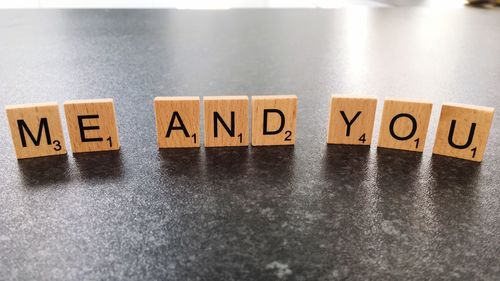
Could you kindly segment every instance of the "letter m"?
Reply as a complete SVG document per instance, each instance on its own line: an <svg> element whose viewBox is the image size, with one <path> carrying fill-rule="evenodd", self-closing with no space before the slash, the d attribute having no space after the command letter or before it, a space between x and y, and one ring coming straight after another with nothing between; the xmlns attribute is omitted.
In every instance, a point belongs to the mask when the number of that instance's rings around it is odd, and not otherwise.
<svg viewBox="0 0 500 281"><path fill-rule="evenodd" d="M17 120L17 123L21 140L22 145L23 147L27 147L25 132L26 132L35 145L35 146L39 146L41 141L42 133L44 130L48 145L52 144L50 135L48 127L48 123L47 118L41 118L40 121L38 131L36 139L28 127L24 120Z"/></svg>

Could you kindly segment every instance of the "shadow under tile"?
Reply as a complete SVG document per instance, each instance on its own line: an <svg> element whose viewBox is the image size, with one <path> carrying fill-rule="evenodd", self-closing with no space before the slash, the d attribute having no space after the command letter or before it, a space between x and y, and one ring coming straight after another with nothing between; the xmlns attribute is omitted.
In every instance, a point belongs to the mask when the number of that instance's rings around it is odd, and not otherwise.
<svg viewBox="0 0 500 281"><path fill-rule="evenodd" d="M68 182L70 181L70 173L67 155L56 155L58 156L53 156L18 160L18 166L23 184L30 187L41 187Z"/></svg>
<svg viewBox="0 0 500 281"><path fill-rule="evenodd" d="M232 179L245 176L249 166L249 147L219 147L215 148L205 148L205 156L206 160L204 164L207 172L206 175L207 179L211 179L214 180L218 178L222 180Z"/></svg>
<svg viewBox="0 0 500 281"><path fill-rule="evenodd" d="M175 177L184 176L193 179L199 178L201 174L202 170L201 170L203 158L200 148L171 148L167 149L160 149L158 153L160 160L160 173L164 176L171 177Z"/></svg>
<svg viewBox="0 0 500 281"><path fill-rule="evenodd" d="M418 152L399 150L395 149L377 148L377 183L378 187L383 187L385 188L393 186L400 190L407 190L413 186L419 179L420 168L422 159L422 153Z"/></svg>
<svg viewBox="0 0 500 281"><path fill-rule="evenodd" d="M294 146L290 146L272 146L252 147L250 159L251 177L257 181L264 180L267 182L274 182L277 184L281 182L286 183L286 182L290 183L294 181L295 151Z"/></svg>
<svg viewBox="0 0 500 281"><path fill-rule="evenodd" d="M433 154L430 163L430 172L432 179L432 188L435 190L452 188L457 189L467 188L469 190L477 185L480 173L481 163L460 159L437 155Z"/></svg>
<svg viewBox="0 0 500 281"><path fill-rule="evenodd" d="M118 179L123 177L123 162L120 150L116 151L107 151L83 153L73 154L75 160L76 166L79 172L80 177L85 180L94 180L98 181L110 179Z"/></svg>
<svg viewBox="0 0 500 281"><path fill-rule="evenodd" d="M322 175L325 180L332 184L339 184L343 185L346 184L352 186L358 186L365 178L368 167L368 164L370 152L370 146L346 145L328 145L325 150L323 160Z"/></svg>

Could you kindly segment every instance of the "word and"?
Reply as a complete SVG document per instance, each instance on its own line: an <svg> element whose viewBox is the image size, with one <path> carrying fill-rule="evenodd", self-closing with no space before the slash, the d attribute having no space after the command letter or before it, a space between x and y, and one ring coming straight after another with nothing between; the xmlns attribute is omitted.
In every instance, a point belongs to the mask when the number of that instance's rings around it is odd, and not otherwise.
<svg viewBox="0 0 500 281"><path fill-rule="evenodd" d="M494 108L448 103L442 105L436 136L433 153L480 162L483 158L494 112ZM17 159L63 154L67 152L57 103L43 103L41 104L15 105L7 106L6 110ZM113 99L67 101L63 105L73 153L98 151L117 150L120 146ZM419 101L388 98L384 101L378 144L379 147L422 152L424 148L432 109L432 103ZM206 147L248 146L250 133L249 118L249 100L247 96L203 97L204 119L204 143ZM155 97L154 102L158 147L163 148L184 148L200 146L200 97ZM279 145L293 145L295 140L297 105L297 97L292 95L286 96L253 96L251 100L251 145L256 146ZM371 145L377 102L377 97L338 96L334 95L331 99L327 144Z"/></svg>

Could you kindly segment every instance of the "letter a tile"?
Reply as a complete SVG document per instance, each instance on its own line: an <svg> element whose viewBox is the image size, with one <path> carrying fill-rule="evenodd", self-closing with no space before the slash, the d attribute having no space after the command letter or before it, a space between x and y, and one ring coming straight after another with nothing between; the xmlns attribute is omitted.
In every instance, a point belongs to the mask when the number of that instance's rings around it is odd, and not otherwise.
<svg viewBox="0 0 500 281"><path fill-rule="evenodd" d="M156 121L158 147L162 148L175 148L200 147L200 97L155 97L154 102Z"/></svg>
<svg viewBox="0 0 500 281"><path fill-rule="evenodd" d="M211 147L238 146L248 146L249 131L248 128L248 96L214 96L212 97L204 97L203 101L204 103L205 147Z"/></svg>
<svg viewBox="0 0 500 281"><path fill-rule="evenodd" d="M483 156L485 151L487 141L494 114L494 109L489 107L466 105L450 103L442 104L440 117L434 146L433 153L448 156L470 160L479 162L483 160Z"/></svg>
<svg viewBox="0 0 500 281"><path fill-rule="evenodd" d="M90 100L68 101L64 103L64 107L69 134L71 142L72 151L76 153L114 150L118 150L120 146L116 122L114 105L112 99L97 99L95 100Z"/></svg>
<svg viewBox="0 0 500 281"><path fill-rule="evenodd" d="M328 144L334 144L370 145L371 144L377 101L376 97L334 96L331 99L330 115L328 133Z"/></svg>
<svg viewBox="0 0 500 281"><path fill-rule="evenodd" d="M255 146L278 145L293 145L295 142L296 116L297 112L297 97L294 95L285 95L281 96L256 96L252 97L252 145Z"/></svg>
<svg viewBox="0 0 500 281"><path fill-rule="evenodd" d="M59 111L57 103L41 103L39 104L13 105L5 107L12 138L17 158L20 159L54 155L67 154Z"/></svg>
<svg viewBox="0 0 500 281"><path fill-rule="evenodd" d="M378 147L380 147L422 152L424 148L433 103L389 98L385 99L379 135Z"/></svg>

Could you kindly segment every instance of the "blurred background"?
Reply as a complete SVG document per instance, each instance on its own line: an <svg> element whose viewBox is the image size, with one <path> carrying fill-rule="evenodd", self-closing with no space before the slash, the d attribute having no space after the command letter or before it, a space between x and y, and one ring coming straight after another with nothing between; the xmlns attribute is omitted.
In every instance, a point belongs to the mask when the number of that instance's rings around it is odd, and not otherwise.
<svg viewBox="0 0 500 281"><path fill-rule="evenodd" d="M354 7L404 7L411 6L434 7L463 7L468 4L483 5L499 4L500 0L494 0L482 1L472 0L468 1L464 0L0 0L0 8L106 8L163 8L186 9L221 9L244 8L331 8Z"/></svg>

